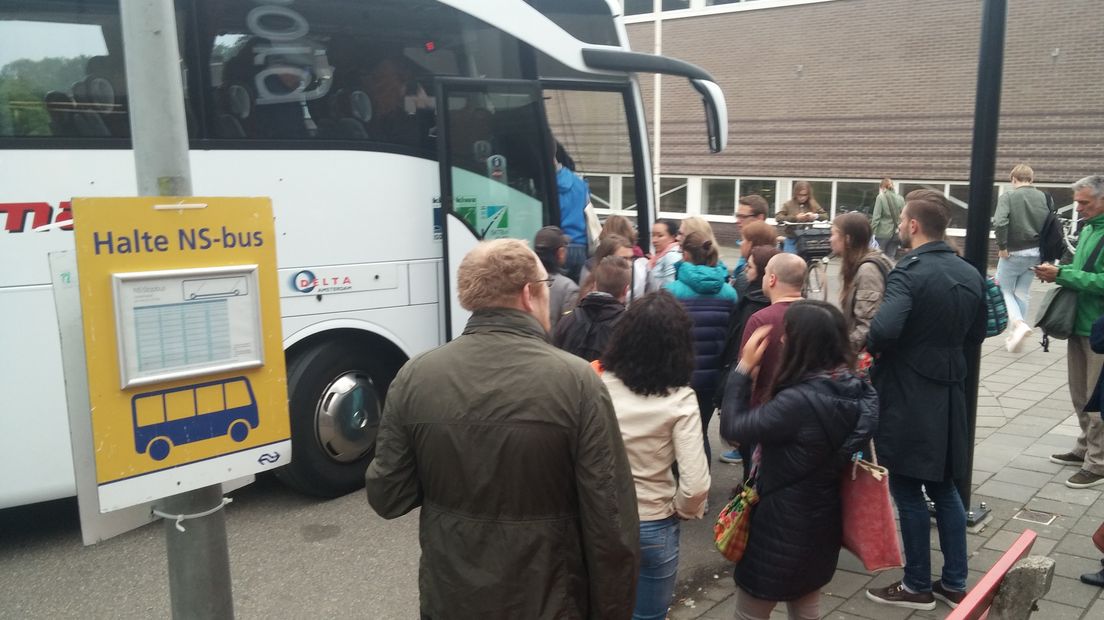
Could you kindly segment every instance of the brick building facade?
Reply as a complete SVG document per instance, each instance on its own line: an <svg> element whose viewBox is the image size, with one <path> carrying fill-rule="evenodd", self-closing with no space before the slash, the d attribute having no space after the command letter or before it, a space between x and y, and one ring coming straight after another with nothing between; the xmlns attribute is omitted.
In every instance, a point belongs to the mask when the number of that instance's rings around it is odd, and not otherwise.
<svg viewBox="0 0 1104 620"><path fill-rule="evenodd" d="M712 73L727 96L730 135L725 153L707 154L700 98L683 79L664 78L661 93L661 213L702 214L718 222L730 222L735 196L761 188L778 205L788 197L793 179L815 179L814 191L822 204L843 210L869 208L877 191L877 181L885 174L901 182L903 191L926 185L945 190L963 206L951 225L964 223L983 1L976 0L760 0L706 7L707 0L673 3L691 9L663 11L662 54L696 63ZM1037 183L1050 186L1058 204L1069 204L1068 183L1086 175L1104 172L1104 105L1097 91L1099 71L1104 64L1104 42L1100 0L1009 0L996 179L1001 191L1011 166L1024 161L1035 167ZM633 50L653 51L654 17L649 14L623 17ZM647 114L652 117L653 79L640 78Z"/></svg>

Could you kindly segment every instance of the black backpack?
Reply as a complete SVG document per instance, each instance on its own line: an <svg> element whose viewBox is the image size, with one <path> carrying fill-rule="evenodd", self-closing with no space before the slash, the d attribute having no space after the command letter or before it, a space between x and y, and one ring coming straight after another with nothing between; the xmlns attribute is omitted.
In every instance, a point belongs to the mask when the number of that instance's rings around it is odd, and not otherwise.
<svg viewBox="0 0 1104 620"><path fill-rule="evenodd" d="M1063 257L1066 249L1063 226L1061 219L1053 208L1053 201L1049 194L1045 194L1047 198L1048 211L1038 235L1040 256L1041 262L1056 263Z"/></svg>
<svg viewBox="0 0 1104 620"><path fill-rule="evenodd" d="M613 328L624 313L619 314L611 320L599 322L594 321L584 307L578 306L573 310L561 317L560 322L564 327L557 326L557 333L556 346L561 349L584 359L589 362L599 359L607 347L612 335Z"/></svg>

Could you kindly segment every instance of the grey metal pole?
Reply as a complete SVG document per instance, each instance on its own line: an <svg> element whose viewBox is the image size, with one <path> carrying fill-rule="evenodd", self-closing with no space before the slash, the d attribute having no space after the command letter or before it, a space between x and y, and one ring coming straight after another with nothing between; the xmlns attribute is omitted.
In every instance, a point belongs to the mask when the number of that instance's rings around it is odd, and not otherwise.
<svg viewBox="0 0 1104 620"><path fill-rule="evenodd" d="M987 273L990 220L989 206L992 200L996 150L999 126L1004 43L1007 6L1006 0L986 0L983 8L971 161L969 208L967 215L966 258L983 276ZM976 426L978 388L980 373L980 345L967 348L967 411L970 448L966 478L959 481L959 490L972 522L980 522L984 517L985 510L970 507L973 455Z"/></svg>
<svg viewBox="0 0 1104 620"><path fill-rule="evenodd" d="M186 121L184 106L181 61L178 43L173 0L121 0L121 16L128 88L130 123L135 159L139 196L188 196L192 194Z"/></svg>
<svg viewBox="0 0 1104 620"><path fill-rule="evenodd" d="M188 196L192 194L180 55L173 0L122 0L120 6L128 90L130 122L139 196ZM220 619L233 617L232 591L224 512L220 509L223 495L221 485L214 485L163 499L157 507L160 512L175 515L194 515L216 509L209 515L185 520L181 532L171 520L165 519L166 545L173 619Z"/></svg>

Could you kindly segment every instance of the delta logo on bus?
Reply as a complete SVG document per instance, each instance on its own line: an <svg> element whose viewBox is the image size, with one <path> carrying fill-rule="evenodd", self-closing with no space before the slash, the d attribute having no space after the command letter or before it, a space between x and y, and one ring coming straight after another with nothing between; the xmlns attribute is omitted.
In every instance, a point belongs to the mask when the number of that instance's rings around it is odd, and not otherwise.
<svg viewBox="0 0 1104 620"><path fill-rule="evenodd" d="M293 275L290 283L293 289L305 294L318 294L344 292L352 290L352 279L347 275L327 275L323 277L319 277L309 270L301 270Z"/></svg>

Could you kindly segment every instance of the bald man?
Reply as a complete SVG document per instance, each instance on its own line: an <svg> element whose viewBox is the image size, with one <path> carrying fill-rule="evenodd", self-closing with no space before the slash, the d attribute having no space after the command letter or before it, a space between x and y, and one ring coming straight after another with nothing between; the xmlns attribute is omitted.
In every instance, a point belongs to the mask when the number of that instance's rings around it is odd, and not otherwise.
<svg viewBox="0 0 1104 620"><path fill-rule="evenodd" d="M769 400L771 389L781 361L781 340L783 332L783 317L790 304L803 298L801 292L806 270L806 262L795 254L782 253L775 256L769 260L765 268L762 283L763 290L770 301L771 305L753 314L746 323L741 342L741 351L750 336L759 327L766 325L772 326L758 374L754 380L751 401L751 406L756 407Z"/></svg>

